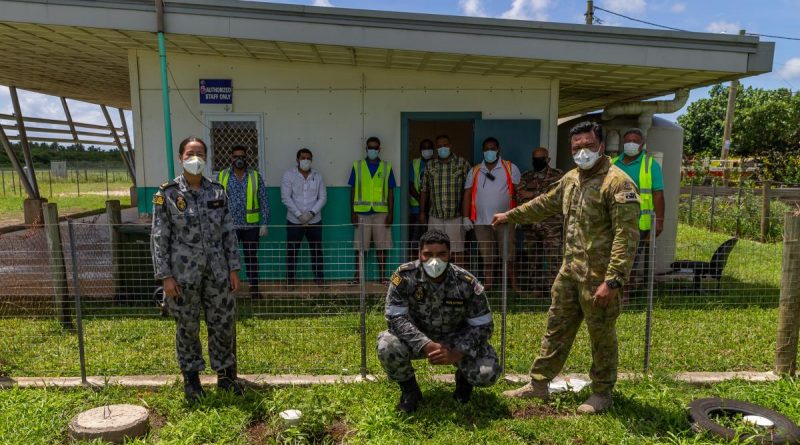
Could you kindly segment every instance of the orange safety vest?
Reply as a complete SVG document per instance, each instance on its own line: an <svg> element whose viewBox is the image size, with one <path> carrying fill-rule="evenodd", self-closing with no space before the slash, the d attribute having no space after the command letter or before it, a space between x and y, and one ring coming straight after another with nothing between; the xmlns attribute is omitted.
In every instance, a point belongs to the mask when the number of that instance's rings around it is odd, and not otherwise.
<svg viewBox="0 0 800 445"><path fill-rule="evenodd" d="M506 160L500 160L506 175L507 185L509 194L510 204L510 208L516 208L516 202L514 199L514 186L512 180L512 172L511 162ZM481 164L477 164L473 169L473 179L471 207L470 217L473 222L476 220L476 201L478 185L478 177L480 170Z"/></svg>

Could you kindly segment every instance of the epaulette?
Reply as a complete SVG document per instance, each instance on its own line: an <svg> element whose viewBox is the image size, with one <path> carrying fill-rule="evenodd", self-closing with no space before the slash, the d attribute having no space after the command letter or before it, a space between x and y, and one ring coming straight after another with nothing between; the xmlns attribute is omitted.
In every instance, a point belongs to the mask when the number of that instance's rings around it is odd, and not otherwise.
<svg viewBox="0 0 800 445"><path fill-rule="evenodd" d="M401 272L413 270L417 269L418 267L417 263L414 261L410 262L408 262L401 265L398 269L399 272Z"/></svg>
<svg viewBox="0 0 800 445"><path fill-rule="evenodd" d="M470 284L474 284L476 280L476 278L471 274L465 271L459 271L457 275L458 275L459 279L466 282Z"/></svg>
<svg viewBox="0 0 800 445"><path fill-rule="evenodd" d="M176 186L179 184L175 181L171 181L164 183L158 188L162 191L174 186Z"/></svg>

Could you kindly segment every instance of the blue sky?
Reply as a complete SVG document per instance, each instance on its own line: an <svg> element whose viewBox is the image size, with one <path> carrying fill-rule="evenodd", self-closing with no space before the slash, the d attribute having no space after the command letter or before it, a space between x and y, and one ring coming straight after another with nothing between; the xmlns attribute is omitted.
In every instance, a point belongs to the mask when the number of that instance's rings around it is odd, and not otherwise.
<svg viewBox="0 0 800 445"><path fill-rule="evenodd" d="M735 34L741 29L754 33L800 37L800 0L765 0L759 1L727 0L595 0L596 6L625 15L667 26L692 31ZM324 0L285 0L281 3L440 14L498 17L522 20L536 20L569 23L584 23L585 0ZM761 38L765 40L776 41L774 72L742 80L743 84L764 88L790 88L795 92L800 86L800 41L781 40ZM62 119L63 113L58 99L28 92L20 91L21 106L25 115ZM70 106L74 119L86 122L104 122L99 106L70 100ZM603 26L652 27L597 10L597 17L603 21ZM0 113L11 113L12 108L7 88L0 86ZM707 89L692 91L690 101L705 97ZM680 112L666 117L675 118Z"/></svg>

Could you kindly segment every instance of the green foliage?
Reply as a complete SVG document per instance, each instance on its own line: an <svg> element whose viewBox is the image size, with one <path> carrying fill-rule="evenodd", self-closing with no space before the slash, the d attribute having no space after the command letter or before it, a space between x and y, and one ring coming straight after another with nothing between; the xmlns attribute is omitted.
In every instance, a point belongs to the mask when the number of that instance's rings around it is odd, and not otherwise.
<svg viewBox="0 0 800 445"><path fill-rule="evenodd" d="M101 163L111 166L123 167L119 151L115 149L111 150L105 150L93 145L87 147L82 144L73 144L68 146L60 145L54 142L50 144L33 142L29 144L33 163L35 167L48 166L51 161L67 161L69 166L75 163ZM4 150L0 150L0 166L7 167L12 164ZM12 149L18 158L22 163L23 157L21 146L19 143L12 143Z"/></svg>
<svg viewBox="0 0 800 445"><path fill-rule="evenodd" d="M793 93L787 89L766 90L752 87L739 88L737 95L730 157L755 157L762 166L761 177L785 183L800 183L800 105L800 93ZM690 105L685 113L676 120L684 128L684 152L689 155L714 158L719 157L722 140L729 88L716 84L709 92L709 97L697 100Z"/></svg>
<svg viewBox="0 0 800 445"><path fill-rule="evenodd" d="M695 196L691 201L691 223L689 196L683 196L679 203L679 222L701 228L710 229L715 232L735 235L738 221L740 238L745 238L753 240L761 240L761 217L763 201L759 189L743 188L741 202L736 195L724 197L717 197L713 199L713 228L712 224L712 197L704 196ZM783 237L784 214L791 209L789 205L777 200L771 200L770 205L770 213L769 228L767 234L767 242L780 242Z"/></svg>
<svg viewBox="0 0 800 445"><path fill-rule="evenodd" d="M0 391L0 444L35 444L72 443L65 437L69 420L80 411L105 404L136 403L151 409L151 432L143 439L129 440L125 444L406 444L427 443L435 445L472 443L479 444L677 444L727 444L712 436L693 432L686 416L686 407L692 399L704 397L724 397L755 403L780 412L795 422L800 421L800 407L795 396L800 389L800 381L789 378L762 384L731 381L708 387L697 387L656 376L618 382L614 395L615 403L608 413L596 416L578 416L575 410L590 391L558 393L548 404L530 400L508 400L499 393L514 386L502 382L492 387L476 389L472 401L465 405L458 404L449 396L453 385L422 379L421 384L425 399L419 411L409 416L398 414L393 408L399 393L396 385L383 379L373 383L248 390L244 397L236 398L208 388L208 397L192 408L183 404L180 385L176 384L153 391L113 386L67 389L13 389ZM304 413L301 425L287 429L282 425L278 412L293 408ZM741 433L748 432L750 427L734 422L729 424ZM103 443L79 441L81 445Z"/></svg>

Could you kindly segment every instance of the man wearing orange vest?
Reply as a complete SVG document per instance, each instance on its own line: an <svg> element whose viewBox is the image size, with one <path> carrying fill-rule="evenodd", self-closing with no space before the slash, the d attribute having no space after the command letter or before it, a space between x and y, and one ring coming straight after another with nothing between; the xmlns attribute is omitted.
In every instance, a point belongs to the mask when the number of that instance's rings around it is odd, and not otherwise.
<svg viewBox="0 0 800 445"><path fill-rule="evenodd" d="M500 158L500 144L496 138L490 137L483 141L482 146L484 161L472 168L466 179L462 210L464 228L468 231L474 228L482 259L484 272L483 281L486 288L490 288L493 284L495 267L501 257L507 262L511 285L515 292L518 288L513 258L515 254L513 225L504 224L496 228L491 225L493 214L503 213L515 207L514 194L515 187L519 184L521 175L517 166L510 162ZM504 245L508 246L504 253Z"/></svg>

